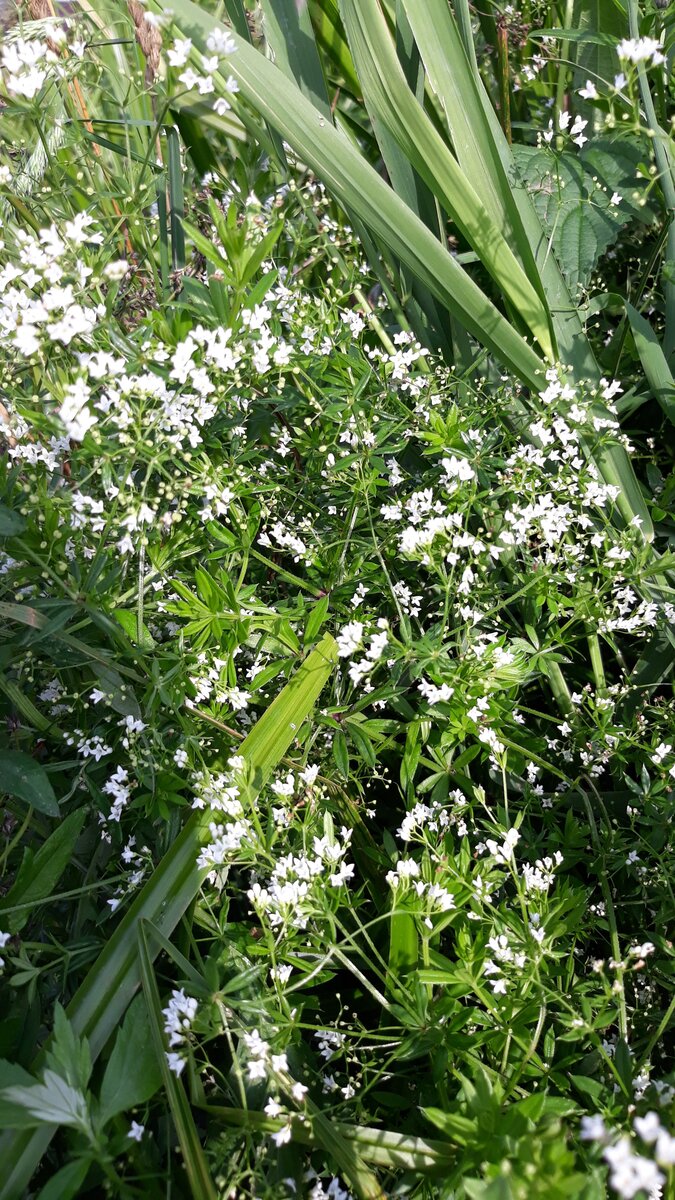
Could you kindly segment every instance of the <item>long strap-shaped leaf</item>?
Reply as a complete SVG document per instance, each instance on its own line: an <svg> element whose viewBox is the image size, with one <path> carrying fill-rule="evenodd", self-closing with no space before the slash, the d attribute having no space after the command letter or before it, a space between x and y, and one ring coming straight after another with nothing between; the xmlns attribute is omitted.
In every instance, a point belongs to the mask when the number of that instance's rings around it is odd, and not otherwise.
<svg viewBox="0 0 675 1200"><path fill-rule="evenodd" d="M261 0L264 21L263 26L266 40L273 54L275 63L291 78L295 81L302 92L324 116L330 119L330 109L321 62L316 45L307 0Z"/></svg>
<svg viewBox="0 0 675 1200"><path fill-rule="evenodd" d="M542 294L536 290L510 246L502 215L498 225L473 183L450 152L428 116L409 89L378 0L340 0L343 20L368 109L390 132L411 164L439 199L447 212L534 336L550 361L556 358L550 335L548 311Z"/></svg>
<svg viewBox="0 0 675 1200"><path fill-rule="evenodd" d="M538 292L545 297L557 345L559 360L573 367L576 379L598 377L597 365L578 313L557 263L549 250L548 241L527 191L518 185L514 159L489 98L466 53L463 35L446 0L402 0L427 72L429 82L444 111L455 154L464 172L471 180L496 224L513 238L513 249Z"/></svg>
<svg viewBox="0 0 675 1200"><path fill-rule="evenodd" d="M237 49L227 62L227 73L234 75L243 97L274 126L342 204L359 217L378 239L396 255L471 333L531 388L541 388L541 361L535 352L434 236L394 193L359 153L273 64L233 34ZM169 5L175 26L204 52L208 35L220 23L190 0L176 0Z"/></svg>
<svg viewBox="0 0 675 1200"><path fill-rule="evenodd" d="M197 811L192 815L181 833L132 904L67 1009L75 1034L88 1038L93 1060L97 1057L116 1028L140 981L137 941L137 931L143 918L149 921L165 936L169 936L199 890L207 872L197 869L196 862L211 815ZM332 635L326 634L256 724L238 749L252 769L255 787L262 787L291 744L330 675L336 661L337 647ZM0 1200L13 1200L22 1195L54 1132L53 1127L42 1127L34 1132L8 1132L0 1140ZM152 952L157 953L155 939Z"/></svg>

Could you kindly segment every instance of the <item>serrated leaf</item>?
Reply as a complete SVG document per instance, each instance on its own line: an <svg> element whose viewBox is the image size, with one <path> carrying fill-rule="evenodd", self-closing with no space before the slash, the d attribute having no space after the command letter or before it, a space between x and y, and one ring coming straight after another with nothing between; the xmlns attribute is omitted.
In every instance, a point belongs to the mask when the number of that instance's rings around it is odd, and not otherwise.
<svg viewBox="0 0 675 1200"><path fill-rule="evenodd" d="M42 1082L29 1086L14 1086L4 1089L0 1095L0 1099L24 1108L35 1124L64 1125L86 1130L89 1128L88 1108L85 1096L79 1089L74 1088L53 1071L45 1070Z"/></svg>

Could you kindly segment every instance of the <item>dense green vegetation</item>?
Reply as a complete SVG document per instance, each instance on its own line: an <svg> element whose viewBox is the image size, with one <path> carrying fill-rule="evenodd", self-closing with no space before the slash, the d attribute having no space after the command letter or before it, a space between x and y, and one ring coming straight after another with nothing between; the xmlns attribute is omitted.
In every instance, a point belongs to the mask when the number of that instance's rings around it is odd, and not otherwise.
<svg viewBox="0 0 675 1200"><path fill-rule="evenodd" d="M7 20L0 53L0 549L1 861L0 1198L92 1198L530 1200L675 1197L673 790L675 786L674 652L675 184L672 133L675 12L655 0L471 5L464 0L229 0L222 3L30 0Z"/></svg>

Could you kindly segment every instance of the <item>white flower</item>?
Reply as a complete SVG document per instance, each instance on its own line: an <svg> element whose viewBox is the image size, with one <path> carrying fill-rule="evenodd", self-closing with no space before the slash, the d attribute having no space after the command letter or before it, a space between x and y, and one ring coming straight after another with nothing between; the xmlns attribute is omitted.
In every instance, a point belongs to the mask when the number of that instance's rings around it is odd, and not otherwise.
<svg viewBox="0 0 675 1200"><path fill-rule="evenodd" d="M265 1062L263 1059L252 1059L247 1064L247 1071L249 1080L254 1081L264 1079L266 1076L267 1070Z"/></svg>
<svg viewBox="0 0 675 1200"><path fill-rule="evenodd" d="M186 1060L177 1053L175 1052L166 1052L166 1058L169 1069L179 1077L186 1064Z"/></svg>
<svg viewBox="0 0 675 1200"><path fill-rule="evenodd" d="M418 685L418 689L424 698L432 705L447 701L454 695L454 688L448 684L444 683L438 686L424 679Z"/></svg>
<svg viewBox="0 0 675 1200"><path fill-rule="evenodd" d="M11 934L7 932L0 932L0 949L4 949L8 942L11 936ZM0 971L4 966L4 959L0 956Z"/></svg>
<svg viewBox="0 0 675 1200"><path fill-rule="evenodd" d="M655 1111L650 1111L643 1117L636 1117L633 1122L633 1127L641 1139L646 1144L654 1144L662 1131L658 1115Z"/></svg>
<svg viewBox="0 0 675 1200"><path fill-rule="evenodd" d="M192 46L192 42L190 38L184 39L176 39L172 48L167 51L168 60L170 65L174 67L180 67L185 65L188 60Z"/></svg>
<svg viewBox="0 0 675 1200"><path fill-rule="evenodd" d="M290 1142L292 1134L292 1127L289 1119L289 1121L280 1128L276 1133L272 1134L272 1139L277 1147L281 1146Z"/></svg>
<svg viewBox="0 0 675 1200"><path fill-rule="evenodd" d="M131 1126L128 1132L127 1137L137 1142L140 1142L144 1134L145 1126L132 1120Z"/></svg>
<svg viewBox="0 0 675 1200"><path fill-rule="evenodd" d="M588 1116L582 1116L580 1126L580 1136L581 1140L593 1141L602 1140L606 1137L607 1132L603 1118L598 1114Z"/></svg>
<svg viewBox="0 0 675 1200"><path fill-rule="evenodd" d="M122 279L128 271L129 267L128 261L124 259L120 259L108 263L104 269L104 275L112 281L117 281Z"/></svg>
<svg viewBox="0 0 675 1200"><path fill-rule="evenodd" d="M587 80L585 86L578 90L578 94L585 100L592 100L598 98L598 93L596 88L592 81Z"/></svg>
<svg viewBox="0 0 675 1200"><path fill-rule="evenodd" d="M206 44L208 50L212 53L218 55L227 56L233 54L236 50L236 44L232 36L224 29L219 29L215 28L209 35Z"/></svg>
<svg viewBox="0 0 675 1200"><path fill-rule="evenodd" d="M675 1165L675 1138L662 1129L661 1129L658 1136L655 1152L655 1156L660 1165L669 1167Z"/></svg>

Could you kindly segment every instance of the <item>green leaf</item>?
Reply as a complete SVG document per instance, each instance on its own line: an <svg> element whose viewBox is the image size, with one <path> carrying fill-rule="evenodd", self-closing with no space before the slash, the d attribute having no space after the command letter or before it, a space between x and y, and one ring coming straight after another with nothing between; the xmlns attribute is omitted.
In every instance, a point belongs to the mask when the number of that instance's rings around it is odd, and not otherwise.
<svg viewBox="0 0 675 1200"><path fill-rule="evenodd" d="M26 522L24 517L19 513L3 504L0 504L0 538L15 536L21 533L26 528Z"/></svg>
<svg viewBox="0 0 675 1200"><path fill-rule="evenodd" d="M90 1126L86 1098L80 1090L73 1087L51 1070L45 1070L43 1082L28 1086L14 1086L4 1089L0 1094L0 1098L25 1109L34 1124L62 1125L71 1126L87 1132Z"/></svg>
<svg viewBox="0 0 675 1200"><path fill-rule="evenodd" d="M91 1056L87 1039L77 1036L61 1005L57 1002L55 1006L54 1031L45 1056L49 1068L71 1086L84 1092L88 1084L92 1068Z"/></svg>
<svg viewBox="0 0 675 1200"><path fill-rule="evenodd" d="M477 1137L477 1121L458 1113L453 1113L433 1107L425 1107L421 1109L422 1113L433 1125L444 1133L449 1138L460 1145L468 1146L475 1142Z"/></svg>
<svg viewBox="0 0 675 1200"><path fill-rule="evenodd" d="M327 616L329 604L329 596L325 595L313 607L310 612L305 625L304 634L304 643L307 645L312 643L316 638Z"/></svg>
<svg viewBox="0 0 675 1200"><path fill-rule="evenodd" d="M54 791L44 768L32 758L23 752L6 750L0 755L0 791L24 801L40 812L51 817L58 817L60 812Z"/></svg>
<svg viewBox="0 0 675 1200"><path fill-rule="evenodd" d="M114 1116L150 1099L161 1085L162 1076L151 1038L150 1025L146 1002L140 994L133 1001L117 1034L114 1047L105 1071L99 1099L101 1124L105 1124Z"/></svg>
<svg viewBox="0 0 675 1200"><path fill-rule="evenodd" d="M127 636L132 643L137 644L144 650L152 649L155 644L154 639L144 622L142 625L142 636L140 642L138 642L138 617L135 611L123 609L116 609L113 614L115 619L124 631Z"/></svg>
<svg viewBox="0 0 675 1200"><path fill-rule="evenodd" d="M481 261L537 339L547 357L554 359L546 306L514 254L502 227L497 224L467 175L450 152L431 121L408 87L383 15L376 0L342 0L341 9L350 46L363 88L367 107L388 129L415 170L438 198L463 235L475 250Z"/></svg>
<svg viewBox="0 0 675 1200"><path fill-rule="evenodd" d="M513 155L476 66L469 5L458 1L455 5L455 15L446 0L425 0L424 5L412 0L402 0L432 87L446 119L455 155L465 174L472 182L495 222L511 241L513 249L538 292L545 299L556 342L559 359L570 364L580 376L594 378L597 370L592 350L555 258L550 255L540 220L524 187L519 185Z"/></svg>
<svg viewBox="0 0 675 1200"><path fill-rule="evenodd" d="M332 746L332 754L338 770L344 779L349 778L349 758L345 736L340 730L334 734Z"/></svg>
<svg viewBox="0 0 675 1200"><path fill-rule="evenodd" d="M80 1158L70 1162L56 1172L39 1193L35 1200L71 1200L81 1194L81 1189L91 1164L88 1160Z"/></svg>
<svg viewBox="0 0 675 1200"><path fill-rule="evenodd" d="M307 0L260 0L263 16L263 32L276 64L288 77L296 83L299 89L317 109L330 119L330 109L321 62L316 46Z"/></svg>
<svg viewBox="0 0 675 1200"><path fill-rule="evenodd" d="M572 296L589 284L592 273L600 257L616 240L622 228L632 217L632 211L627 205L611 206L607 195L593 179L599 179L600 167L592 159L586 171L583 157L569 152L554 153L546 147L516 146L513 150L515 160L543 224L561 269L568 283ZM598 181L616 192L624 176L619 167L611 182ZM630 187L634 191L634 177Z"/></svg>
<svg viewBox="0 0 675 1200"><path fill-rule="evenodd" d="M32 904L46 899L53 891L70 861L85 818L85 811L81 809L71 814L60 823L35 854L31 854L22 866L12 887L0 902L0 914L19 905L28 907L18 912L9 912L1 921L12 933L18 932L30 917Z"/></svg>

